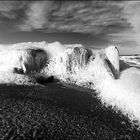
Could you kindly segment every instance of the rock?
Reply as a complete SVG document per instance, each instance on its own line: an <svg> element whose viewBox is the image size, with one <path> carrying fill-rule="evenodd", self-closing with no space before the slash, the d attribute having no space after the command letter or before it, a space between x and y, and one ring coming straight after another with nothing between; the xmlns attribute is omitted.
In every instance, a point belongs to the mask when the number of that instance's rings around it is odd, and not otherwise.
<svg viewBox="0 0 140 140"><path fill-rule="evenodd" d="M41 76L36 78L36 82L40 84L53 83L54 81L54 76L51 76L47 78L48 77Z"/></svg>

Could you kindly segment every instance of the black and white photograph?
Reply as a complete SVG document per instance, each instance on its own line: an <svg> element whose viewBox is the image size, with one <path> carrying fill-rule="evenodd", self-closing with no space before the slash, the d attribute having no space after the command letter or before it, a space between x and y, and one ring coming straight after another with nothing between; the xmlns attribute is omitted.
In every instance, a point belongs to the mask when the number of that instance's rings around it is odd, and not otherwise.
<svg viewBox="0 0 140 140"><path fill-rule="evenodd" d="M0 140L140 140L140 0L0 0Z"/></svg>

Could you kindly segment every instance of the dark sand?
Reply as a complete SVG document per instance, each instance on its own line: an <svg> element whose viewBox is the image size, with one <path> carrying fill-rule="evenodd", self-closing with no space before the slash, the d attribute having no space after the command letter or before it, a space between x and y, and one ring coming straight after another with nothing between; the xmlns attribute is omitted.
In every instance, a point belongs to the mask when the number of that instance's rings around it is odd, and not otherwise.
<svg viewBox="0 0 140 140"><path fill-rule="evenodd" d="M25 139L62 139L71 139L76 139L83 140L81 139L93 140L100 139L98 140L111 139L136 139L140 139L140 132L136 128L132 128L128 121L128 119L119 113L115 113L111 108L107 108L101 105L100 101L96 97L96 92L91 95L91 91L85 90L81 88L79 91L77 87L73 88L71 86L63 85L53 83L49 83L45 86L29 86L21 85L23 86L11 85L0 85L0 139L8 140Z"/></svg>

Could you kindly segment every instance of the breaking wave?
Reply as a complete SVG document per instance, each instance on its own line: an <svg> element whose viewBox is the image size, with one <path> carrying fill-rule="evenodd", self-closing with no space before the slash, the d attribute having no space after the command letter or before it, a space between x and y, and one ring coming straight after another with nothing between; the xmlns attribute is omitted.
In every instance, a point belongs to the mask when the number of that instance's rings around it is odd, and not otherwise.
<svg viewBox="0 0 140 140"><path fill-rule="evenodd" d="M93 50L89 50L84 48L69 48L64 51L64 52L53 58L49 64L44 68L43 72L47 75L53 75L57 77L59 79L64 82L71 83L88 88L95 90L98 92L98 96L101 100L103 104L107 106L111 106L116 109L121 111L124 115L127 115L130 119L132 121L136 120L140 121L140 86L140 70L136 68L130 68L129 69L127 65L120 65L124 67L122 68L120 67L119 62L119 55L117 50L115 47L111 47L108 49L102 50L94 52ZM122 71L119 70L121 69Z"/></svg>
<svg viewBox="0 0 140 140"><path fill-rule="evenodd" d="M116 47L112 46L108 48L100 50L87 49L83 46L78 44L74 45L65 45L58 42L51 43L47 44L46 42L38 43L37 42L33 43L29 42L30 43L24 43L16 44L11 46L11 50L14 49L17 51L17 47L22 53L23 48L26 53L28 54L23 57L31 56L27 58L32 58L32 60L36 59L36 61L31 61L30 65L26 62L25 68L23 63L19 67L22 68L27 69L27 66L33 66L34 66L35 62L43 62L43 70L41 65L40 69L36 72L42 76L43 75L44 77L53 76L63 82L74 84L97 91L99 97L103 104L107 106L111 106L116 109L121 111L123 114L128 116L132 121L137 119L140 123L140 70L136 68L129 68L130 66L123 61L119 59L119 53ZM4 83L4 82L8 83L12 82L17 84L20 83L24 83L23 81L28 84L32 80L28 74L27 76L24 70L23 75L9 72L9 70L6 75L3 71L0 74L0 83ZM44 57L42 57L40 61L37 61L40 57L34 57L31 52L30 54L25 51L30 49L33 50L36 48L43 50ZM23 62L21 59L16 59L17 62ZM17 65L13 65L17 67L18 64L19 63L16 63ZM5 75L5 79L4 79L2 75ZM19 82L18 79L22 80ZM2 62L0 64L2 67ZM17 55L20 56L22 55ZM37 56L39 55L34 55Z"/></svg>

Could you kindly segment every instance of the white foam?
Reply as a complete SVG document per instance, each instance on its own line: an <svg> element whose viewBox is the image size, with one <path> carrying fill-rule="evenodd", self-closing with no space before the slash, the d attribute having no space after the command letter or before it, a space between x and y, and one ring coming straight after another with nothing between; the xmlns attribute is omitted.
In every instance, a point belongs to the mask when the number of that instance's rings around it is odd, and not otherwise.
<svg viewBox="0 0 140 140"><path fill-rule="evenodd" d="M120 69L119 64L119 54L118 49L114 46L110 46L106 48L105 51L107 57L111 63L113 65L114 69L115 72L114 72L116 76L117 79L119 76Z"/></svg>
<svg viewBox="0 0 140 140"><path fill-rule="evenodd" d="M92 50L88 51L87 49L80 45L78 50L74 51L75 46L77 47L78 45L64 45L58 42L48 44L45 42L39 43L35 43L30 42L26 43L22 43L13 45L10 49L18 48L22 48L24 45L24 49L38 47L46 51L47 54L49 54L49 61L45 68L42 71L43 74L47 75L53 75L63 81L67 83L71 83L86 87L86 88L95 89L98 91L98 95L101 100L105 105L115 107L119 110L121 110L124 115L128 115L131 120L138 120L140 123L140 70L135 68L130 68L126 69L120 73L120 77L117 79L115 79L114 73L119 73L119 56L117 51L115 47L112 47L101 51L97 50ZM0 83L7 83L26 84L31 80L26 76L9 73L4 73L0 72ZM6 60L6 56L2 56L1 59ZM110 60L111 66L107 61L105 60ZM116 71L112 68L113 66L116 70Z"/></svg>
<svg viewBox="0 0 140 140"><path fill-rule="evenodd" d="M24 85L29 85L27 86L34 85L38 85L33 78L29 77L30 76L18 74L9 72L0 72L0 84L9 84Z"/></svg>
<svg viewBox="0 0 140 140"><path fill-rule="evenodd" d="M102 51L98 51L93 55L89 58L88 62L85 67L79 69L72 73L67 72L66 66L66 62L67 54L70 54L74 51L70 49L70 50L65 51L68 53L62 53L57 59L52 62L54 63L50 63L50 67L48 67L47 72L48 73L56 75L57 77L63 81L77 84L78 85L83 86L87 88L95 89L97 90L99 94L98 95L101 100L105 105L114 107L121 111L124 115L126 115L132 120L136 120L140 121L140 70L139 70L135 68L130 68L125 70L120 73L120 77L119 79L115 79L108 63L105 60L109 57ZM118 63L119 65L118 52L117 54L115 50L115 55L118 58L114 58L115 62L112 62L113 66L117 66L116 67L119 72L119 70ZM110 59L115 56L111 56L112 57L108 59Z"/></svg>
<svg viewBox="0 0 140 140"><path fill-rule="evenodd" d="M24 72L22 73L28 73L32 71L38 71L45 65L47 60L47 56L45 52L45 51L37 49L36 50L28 49L15 49L11 50L5 50L0 52L0 71L14 72L16 70L14 69L21 70Z"/></svg>
<svg viewBox="0 0 140 140"><path fill-rule="evenodd" d="M96 89L98 89L99 92L99 96L103 103L105 103L105 105L114 107L121 111L124 115L127 115L132 121L134 120L138 120L140 123L140 70L135 68L130 68L123 71L122 72L120 77L121 78L116 80L110 77L110 75L107 75L103 78L101 80L96 77L95 85ZM103 76L102 71L103 70L101 70L99 75Z"/></svg>

